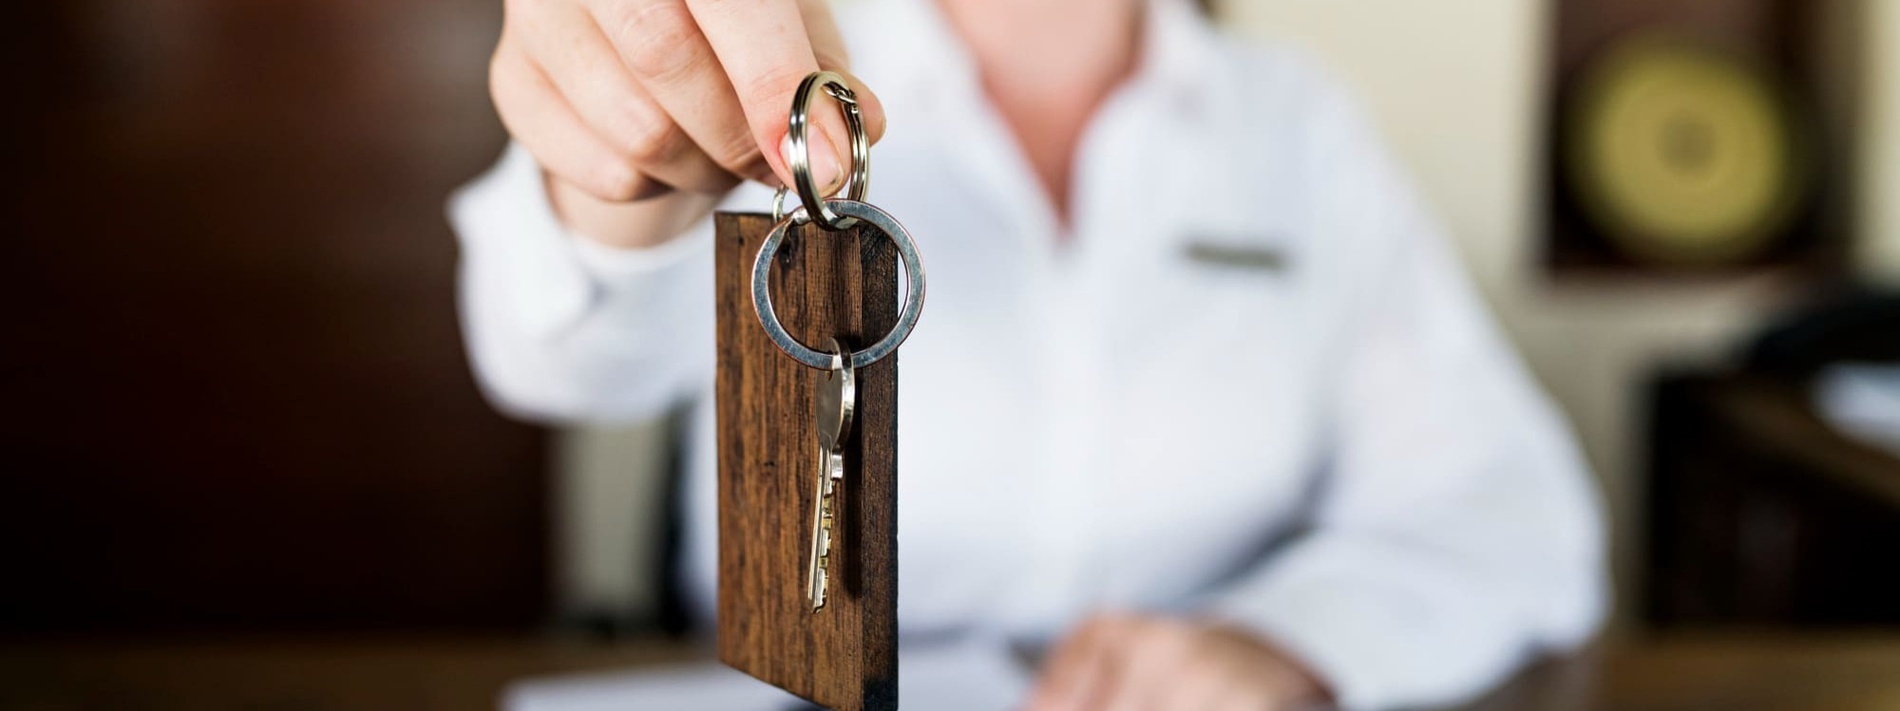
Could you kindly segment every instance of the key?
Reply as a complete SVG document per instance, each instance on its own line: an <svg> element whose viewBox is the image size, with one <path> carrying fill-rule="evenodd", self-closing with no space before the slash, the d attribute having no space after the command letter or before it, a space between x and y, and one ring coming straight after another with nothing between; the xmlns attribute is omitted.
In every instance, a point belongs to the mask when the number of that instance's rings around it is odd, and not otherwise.
<svg viewBox="0 0 1900 711"><path fill-rule="evenodd" d="M897 711L897 351L918 323L924 300L925 273L915 239L890 213L863 201L869 180L869 145L843 76L819 71L805 78L792 100L786 161L793 183L768 214L716 213L714 247L718 365L715 381L718 430L718 651L722 662L808 700L817 707L857 711ZM816 193L804 141L812 103L823 96L843 101L852 159L840 198ZM817 324L831 324L805 342L791 334ZM827 344L823 335L847 335L863 343ZM795 560L801 543L810 546L804 571ZM792 297L774 305L774 293ZM826 438L814 452L812 439Z"/></svg>
<svg viewBox="0 0 1900 711"><path fill-rule="evenodd" d="M819 376L813 387L815 428L818 447L815 471L810 554L807 575L807 597L813 613L821 611L825 603L829 574L829 563L837 488L845 476L842 443L849 435L856 404L855 373L850 363L849 353L835 337L832 342L832 367Z"/></svg>
<svg viewBox="0 0 1900 711"><path fill-rule="evenodd" d="M812 557L808 570L808 586L807 593L812 610L815 614L822 609L825 603L829 576L829 557L832 540L835 495L837 482L843 478L843 455L835 451L820 452L820 464L815 495L817 502L815 506L812 542Z"/></svg>

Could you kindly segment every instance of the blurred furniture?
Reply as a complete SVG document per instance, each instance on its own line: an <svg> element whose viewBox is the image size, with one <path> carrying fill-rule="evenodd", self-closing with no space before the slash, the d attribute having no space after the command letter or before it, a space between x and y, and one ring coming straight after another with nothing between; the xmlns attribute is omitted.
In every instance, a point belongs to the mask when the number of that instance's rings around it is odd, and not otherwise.
<svg viewBox="0 0 1900 711"><path fill-rule="evenodd" d="M680 638L693 631L680 587L681 528L685 522L674 502L680 497L692 408L711 404L684 402L654 420L629 426L570 428L558 437L560 478L556 485L557 619L563 628L609 640L657 633Z"/></svg>
<svg viewBox="0 0 1900 711"><path fill-rule="evenodd" d="M485 95L486 60L499 29L501 3L491 0L65 0L5 3L0 10L0 69L10 95L0 130L0 321L8 325L0 364L0 562L0 634L113 630L524 628L542 623L548 610L547 451L543 432L504 420L481 400L461 348L455 306L455 242L441 214L448 192L495 158L505 138Z"/></svg>
<svg viewBox="0 0 1900 711"><path fill-rule="evenodd" d="M1900 295L1851 297L1801 314L1758 340L1742 367L1734 372L1673 374L1662 379L1654 391L1650 446L1647 583L1643 609L1648 620L1663 627L1702 625L1825 625L1900 624L1900 567L1893 564L1893 553L1900 550L1900 456L1838 432L1816 412L1807 385L1830 362L1900 362Z"/></svg>
<svg viewBox="0 0 1900 711"><path fill-rule="evenodd" d="M711 660L711 651L667 643L637 643L613 646L489 638L391 638L353 641L282 641L160 646L92 643L51 648L0 648L0 708L88 711L127 708L205 711L280 709L311 711L395 709L414 711L491 708L509 681L529 676L572 673L605 674L650 665ZM1886 711L1900 707L1900 638L1759 637L1710 637L1608 642L1576 656L1539 664L1483 699L1458 708L1473 711Z"/></svg>

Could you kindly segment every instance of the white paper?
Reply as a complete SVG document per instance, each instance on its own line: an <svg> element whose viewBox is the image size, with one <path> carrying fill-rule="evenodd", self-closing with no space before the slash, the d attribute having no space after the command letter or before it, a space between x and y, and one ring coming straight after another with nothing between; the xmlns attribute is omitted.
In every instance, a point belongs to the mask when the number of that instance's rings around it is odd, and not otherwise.
<svg viewBox="0 0 1900 711"><path fill-rule="evenodd" d="M1815 404L1825 420L1838 431L1867 443L1900 455L1900 365L1849 362L1828 366L1821 371L1814 386Z"/></svg>
<svg viewBox="0 0 1900 711"><path fill-rule="evenodd" d="M500 706L507 711L637 711L671 709L695 711L788 711L807 707L796 697L720 664L705 663L613 673L534 678L515 682L504 692ZM1030 676L1006 646L1000 643L968 642L949 646L902 649L899 658L899 698L902 711L1012 711L1024 700L1030 687Z"/></svg>

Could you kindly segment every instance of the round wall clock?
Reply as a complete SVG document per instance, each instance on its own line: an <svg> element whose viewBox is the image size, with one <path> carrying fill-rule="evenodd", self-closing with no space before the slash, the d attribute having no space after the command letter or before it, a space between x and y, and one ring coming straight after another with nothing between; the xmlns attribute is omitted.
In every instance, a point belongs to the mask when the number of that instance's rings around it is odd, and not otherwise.
<svg viewBox="0 0 1900 711"><path fill-rule="evenodd" d="M1565 140L1571 184L1590 219L1628 256L1642 261L1690 265L1732 263L1756 256L1786 230L1807 187L1806 153L1790 101L1766 74L1740 57L1684 41L1651 36L1618 42L1587 68L1570 109Z"/></svg>

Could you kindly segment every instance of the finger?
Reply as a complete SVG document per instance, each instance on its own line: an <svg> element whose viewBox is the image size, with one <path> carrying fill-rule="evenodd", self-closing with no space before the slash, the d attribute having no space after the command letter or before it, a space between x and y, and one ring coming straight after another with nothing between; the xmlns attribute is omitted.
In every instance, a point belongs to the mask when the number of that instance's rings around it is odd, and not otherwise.
<svg viewBox="0 0 1900 711"><path fill-rule="evenodd" d="M1169 684L1155 698L1155 709L1180 709L1213 710L1231 704L1236 694L1228 688L1228 678L1224 667L1212 668L1202 667L1183 671L1170 680ZM1273 711L1263 707L1255 711Z"/></svg>
<svg viewBox="0 0 1900 711"><path fill-rule="evenodd" d="M801 12L820 68L840 74L854 96L867 142L873 144L882 139L886 125L885 113L880 100L865 84L849 71L849 60L845 44L836 23L828 0L799 0ZM819 114L817 124L825 137L842 136L842 140L834 141L841 161L851 160L848 126L838 110L828 110ZM827 186L827 192L842 186Z"/></svg>
<svg viewBox="0 0 1900 711"><path fill-rule="evenodd" d="M635 171L624 157L597 136L575 113L543 73L509 41L504 39L491 64L490 81L498 112L509 133L533 155L539 164L553 175L604 201L623 202L663 192L668 188Z"/></svg>
<svg viewBox="0 0 1900 711"><path fill-rule="evenodd" d="M1215 698L1202 707L1215 711L1288 711L1294 708L1304 708L1289 705L1285 698L1275 693L1270 685L1258 679L1258 671L1238 662L1230 662L1226 667Z"/></svg>
<svg viewBox="0 0 1900 711"><path fill-rule="evenodd" d="M819 68L799 4L794 0L686 0L690 10L732 83L756 144L768 149L766 157L781 180L793 184L787 157L788 111L801 80ZM847 146L842 120L835 109L813 112L814 135L808 136L812 177L823 190L842 183L846 158L839 150Z"/></svg>
<svg viewBox="0 0 1900 711"><path fill-rule="evenodd" d="M868 142L874 144L880 141L886 133L886 114L879 98L862 81L846 69L831 69L843 76L853 92L859 107Z"/></svg>
<svg viewBox="0 0 1900 711"><path fill-rule="evenodd" d="M1306 708L1304 704L1291 703L1288 696L1269 678L1262 677L1259 670L1237 660L1229 660L1225 667L1217 697L1204 707L1221 711L1287 711L1294 708Z"/></svg>
<svg viewBox="0 0 1900 711"><path fill-rule="evenodd" d="M844 41L836 23L829 0L800 0L801 15L805 22L815 57L821 69L836 72L844 76L858 103L868 141L874 144L882 139L886 127L886 117L880 100L863 82L850 72L850 62Z"/></svg>
<svg viewBox="0 0 1900 711"><path fill-rule="evenodd" d="M532 16L541 25L525 35L529 51L576 113L605 141L619 150L639 171L674 187L704 193L724 192L737 181L729 172L709 158L651 96L635 81L591 14L581 7L564 3L545 3Z"/></svg>
<svg viewBox="0 0 1900 711"><path fill-rule="evenodd" d="M1148 711L1170 707L1162 706L1166 694L1176 683L1177 677L1190 671L1187 667L1193 640L1185 626L1173 623L1137 620L1130 623L1120 637L1111 641L1117 648L1112 658L1119 661L1112 687L1103 691L1103 703L1093 707L1108 711Z"/></svg>
<svg viewBox="0 0 1900 711"><path fill-rule="evenodd" d="M771 168L752 135L734 89L683 0L593 0L591 12L629 73L712 161L733 174L761 181L772 176Z"/></svg>
<svg viewBox="0 0 1900 711"><path fill-rule="evenodd" d="M1099 673L1097 666L1104 661L1101 657L1104 639L1109 636L1116 621L1103 617L1097 617L1083 623L1059 644L1044 663L1030 708L1040 711L1079 711Z"/></svg>
<svg viewBox="0 0 1900 711"><path fill-rule="evenodd" d="M1129 670L1130 638L1137 633L1141 625L1140 618L1119 614L1107 614L1096 617L1088 626L1091 635L1087 646L1083 648L1076 663L1079 672L1073 677L1065 696L1068 707L1077 711L1101 711L1118 702L1118 693Z"/></svg>

